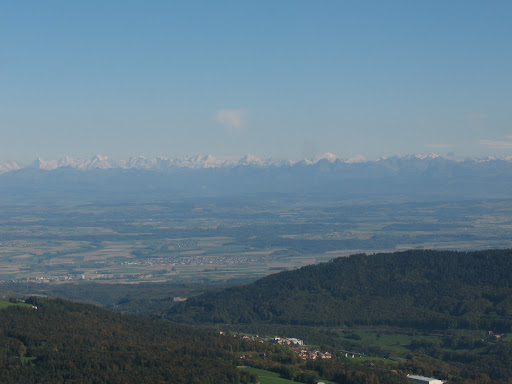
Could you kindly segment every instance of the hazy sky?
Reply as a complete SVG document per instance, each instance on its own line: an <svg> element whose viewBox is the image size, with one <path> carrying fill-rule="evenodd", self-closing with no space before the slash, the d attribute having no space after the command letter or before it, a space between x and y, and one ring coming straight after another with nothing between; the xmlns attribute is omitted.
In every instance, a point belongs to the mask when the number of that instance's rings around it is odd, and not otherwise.
<svg viewBox="0 0 512 384"><path fill-rule="evenodd" d="M199 154L237 156L249 153L262 157L303 158L329 151L345 159L361 154L369 159L397 154L432 153L460 156L512 155L512 1L413 1L278 1L91 1L14 1L0 0L0 160L30 161L39 156L52 160L66 155L81 158L103 153L117 160L140 155L174 157Z"/></svg>

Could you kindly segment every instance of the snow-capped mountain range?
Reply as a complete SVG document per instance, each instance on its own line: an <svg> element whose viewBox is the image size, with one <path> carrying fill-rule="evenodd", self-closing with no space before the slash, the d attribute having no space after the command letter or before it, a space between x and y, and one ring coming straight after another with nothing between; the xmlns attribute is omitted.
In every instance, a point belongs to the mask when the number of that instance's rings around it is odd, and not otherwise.
<svg viewBox="0 0 512 384"><path fill-rule="evenodd" d="M97 155L88 159L77 159L66 156L58 160L45 160L39 157L33 162L25 167L14 161L10 161L0 162L0 174L24 168L28 168L46 170L53 170L64 167L81 170L104 169L113 169L117 168L124 169L161 170L175 167L178 168L189 168L193 169L231 167L242 166L255 166L259 167L272 166L281 166L292 165L295 163L289 160L261 159L249 154L241 158L223 157L218 157L210 155L202 155L174 158L159 157L153 158L149 158L141 156L130 158L127 160L115 160L103 155ZM302 160L306 164L313 164L325 159L331 162L339 160L336 156L330 153L317 156L312 159ZM359 157L357 158L348 160L348 162L357 161L364 158Z"/></svg>
<svg viewBox="0 0 512 384"><path fill-rule="evenodd" d="M66 157L59 160L44 160L40 158L26 166L14 161L0 163L0 200L5 201L53 201L124 200L149 201L156 199L272 194L291 196L313 196L332 199L361 199L365 201L417 201L445 199L508 198L512 197L512 157L456 160L432 154L396 156L369 161L362 156L346 159L327 153L316 157L293 162L273 159L263 159L250 155L239 158L225 158L208 155L170 159L162 157L153 158L137 157L122 161L112 160L105 156L96 156L85 160Z"/></svg>
<svg viewBox="0 0 512 384"><path fill-rule="evenodd" d="M202 169L209 168L231 168L243 166L260 167L277 167L308 166L323 163L349 164L386 162L390 163L398 161L426 161L442 158L435 154L420 154L403 156L399 155L387 158L380 158L375 161L368 161L361 155L346 159L341 158L331 153L325 153L314 157L298 161L269 159L262 159L249 154L241 158L225 157L220 157L209 155L202 155L174 158L159 157L149 158L141 156L130 158L126 160L115 160L103 155L97 155L88 159L79 159L66 156L58 160L46 160L38 158L30 164L25 166L16 161L8 161L0 162L0 174L27 168L45 170L53 170L65 167L78 170L113 169L164 170L174 168ZM470 161L478 162L501 161L512 162L512 156L504 158L496 158L490 157L483 159L470 159Z"/></svg>

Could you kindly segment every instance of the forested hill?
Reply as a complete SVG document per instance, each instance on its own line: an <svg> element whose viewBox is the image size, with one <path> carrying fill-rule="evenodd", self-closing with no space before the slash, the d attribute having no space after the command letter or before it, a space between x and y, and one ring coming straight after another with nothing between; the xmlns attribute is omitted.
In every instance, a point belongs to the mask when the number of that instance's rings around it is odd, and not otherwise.
<svg viewBox="0 0 512 384"><path fill-rule="evenodd" d="M197 323L217 322L234 324L263 322L279 324L324 325L328 326L347 325L389 325L413 327L427 329L444 329L455 327L490 329L512 331L512 249L471 252L416 250L403 252L368 255L360 254L265 277L249 285L233 288L192 298L172 308L167 314L168 318L178 321L193 321Z"/></svg>
<svg viewBox="0 0 512 384"><path fill-rule="evenodd" d="M14 305L0 310L0 383L191 383L201 384L248 383L250 378L234 366L234 352L250 350L249 344L241 340L225 337L204 331L166 322L117 314L97 307L60 300L30 299L37 309L26 305Z"/></svg>

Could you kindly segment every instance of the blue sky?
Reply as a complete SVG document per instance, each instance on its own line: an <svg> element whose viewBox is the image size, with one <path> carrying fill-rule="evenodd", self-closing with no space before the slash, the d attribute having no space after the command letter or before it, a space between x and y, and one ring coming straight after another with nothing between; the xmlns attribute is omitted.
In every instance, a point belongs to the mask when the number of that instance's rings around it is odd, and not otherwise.
<svg viewBox="0 0 512 384"><path fill-rule="evenodd" d="M303 158L329 151L345 159L361 154L370 159L398 154L431 153L460 156L512 156L512 2L508 1L186 1L48 1L0 1L0 160L30 161L35 158L86 157L101 153L117 160L139 155L174 157L199 154L239 156L249 153L260 157Z"/></svg>

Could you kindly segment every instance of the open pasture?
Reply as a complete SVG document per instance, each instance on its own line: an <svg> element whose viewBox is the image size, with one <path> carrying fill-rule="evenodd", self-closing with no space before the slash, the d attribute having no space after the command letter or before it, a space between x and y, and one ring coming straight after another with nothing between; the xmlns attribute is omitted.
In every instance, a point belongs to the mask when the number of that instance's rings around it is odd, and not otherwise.
<svg viewBox="0 0 512 384"><path fill-rule="evenodd" d="M278 373L250 367L241 367L241 369L249 371L250 373L254 373L258 375L259 380L260 384L288 384L297 383L294 381L285 379L280 377Z"/></svg>

